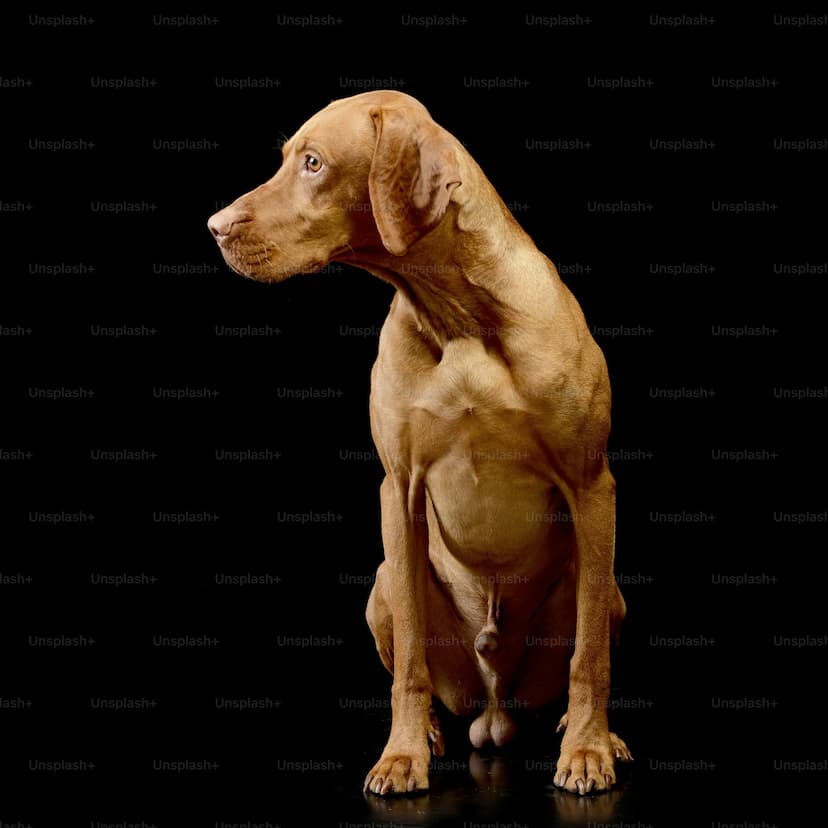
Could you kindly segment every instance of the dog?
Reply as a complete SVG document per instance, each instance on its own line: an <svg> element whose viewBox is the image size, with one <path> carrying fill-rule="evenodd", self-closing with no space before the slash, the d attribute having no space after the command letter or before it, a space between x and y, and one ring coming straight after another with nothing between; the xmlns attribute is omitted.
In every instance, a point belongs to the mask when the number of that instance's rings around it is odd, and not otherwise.
<svg viewBox="0 0 828 828"><path fill-rule="evenodd" d="M372 91L334 101L308 120L282 147L282 167L269 180L210 217L208 226L231 270L258 281L279 282L294 274L315 272L334 260L362 268L396 287L371 375L370 412L372 434L385 474L380 490L383 555L365 613L382 662L392 675L392 723L386 747L365 780L365 790L382 796L427 790L430 754L441 755L445 745L432 703L436 696L451 713L474 717L468 733L473 746L503 745L516 734L510 708L539 709L569 693L554 784L578 795L607 790L616 782L615 759L632 759L624 742L607 728L611 637L616 636L627 609L614 578L615 482L606 461L611 401L607 365L577 302L460 142L434 121L420 101L397 91Z"/></svg>

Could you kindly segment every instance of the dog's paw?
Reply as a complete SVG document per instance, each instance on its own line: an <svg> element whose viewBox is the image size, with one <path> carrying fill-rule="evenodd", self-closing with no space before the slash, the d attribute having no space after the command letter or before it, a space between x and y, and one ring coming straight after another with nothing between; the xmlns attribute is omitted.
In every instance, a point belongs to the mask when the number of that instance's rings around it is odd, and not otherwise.
<svg viewBox="0 0 828 828"><path fill-rule="evenodd" d="M635 761L625 742L615 732L610 732L609 735L612 748L612 754L614 758L623 761ZM568 713L565 713L561 718L555 732L561 732L565 731L568 723Z"/></svg>
<svg viewBox="0 0 828 828"><path fill-rule="evenodd" d="M556 769L554 784L578 795L609 790L616 780L613 754L614 746L609 738L590 745L578 745L562 750Z"/></svg>
<svg viewBox="0 0 828 828"><path fill-rule="evenodd" d="M387 749L366 777L363 790L379 795L396 794L410 794L427 790L429 786L428 777L428 770L430 757L427 753L423 756L400 752L391 752Z"/></svg>

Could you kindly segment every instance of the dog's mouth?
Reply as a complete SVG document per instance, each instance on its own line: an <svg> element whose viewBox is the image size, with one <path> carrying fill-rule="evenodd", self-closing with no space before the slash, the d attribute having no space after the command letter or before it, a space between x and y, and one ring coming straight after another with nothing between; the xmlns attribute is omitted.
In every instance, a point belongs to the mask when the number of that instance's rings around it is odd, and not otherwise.
<svg viewBox="0 0 828 828"><path fill-rule="evenodd" d="M282 281L295 274L314 274L324 270L336 258L353 252L350 244L345 241L331 250L316 249L306 251L299 249L292 252L273 242L248 236L229 240L218 240L219 248L225 261L232 272L249 279L265 282L277 282ZM305 258L306 253L310 253L309 257Z"/></svg>
<svg viewBox="0 0 828 828"><path fill-rule="evenodd" d="M316 260L309 262L280 262L278 258L274 259L273 253L278 251L265 245L261 245L248 250L241 250L224 247L221 248L224 260L232 272L245 278L257 281L271 283L280 282L295 274L304 274L317 273L323 270L328 262Z"/></svg>
<svg viewBox="0 0 828 828"><path fill-rule="evenodd" d="M219 248L226 263L233 272L247 278L258 279L273 270L272 255L275 249L263 242L252 243L248 241L241 242L237 239L227 241L218 240Z"/></svg>

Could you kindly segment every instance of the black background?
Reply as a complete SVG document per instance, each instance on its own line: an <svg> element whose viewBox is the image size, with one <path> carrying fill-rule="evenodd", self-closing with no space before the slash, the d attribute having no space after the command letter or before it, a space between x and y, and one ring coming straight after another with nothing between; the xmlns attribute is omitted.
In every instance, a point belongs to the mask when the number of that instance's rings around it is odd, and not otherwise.
<svg viewBox="0 0 828 828"><path fill-rule="evenodd" d="M823 297L825 262L825 20L796 25L759 10L667 25L643 11L481 9L426 27L393 10L254 9L242 5L216 12L168 7L44 23L45 10L15 11L4 21L6 46L0 62L3 170L0 205L5 238L0 296L2 552L0 563L0 824L51 825L454 825L799 825L802 813L816 814L826 778L825 707L817 671L825 662L824 582L815 574L825 547ZM363 272L339 265L274 286L255 285L228 272L204 224L211 213L274 174L280 142L330 100L375 87L397 88L421 98L437 121L460 138L578 298L608 359L614 394L610 461L619 486L617 573L630 610L614 665L611 722L637 757L611 795L581 799L549 788L559 742L551 715L524 728L525 739L500 755L471 756L463 722L446 722L449 753L434 770L430 795L407 801L362 797L361 783L387 736L389 686L362 614L381 552L378 496L381 468L372 451L367 406L370 369L393 289ZM143 700L144 709L100 710L100 699ZM266 710L218 709L228 699L256 699ZM265 460L221 461L225 451L265 452ZM234 587L218 581L247 573L270 583ZM180 772L159 769L161 762L212 763ZM160 646L161 636L194 636L187 647ZM252 79L262 88L232 89L226 79ZM99 583L119 574L143 582L119 586ZM301 26L283 16L331 15ZM657 148L659 140L686 142L678 151ZM108 81L127 78L132 88L105 88ZM781 141L817 141L798 150ZM180 14L210 17L173 24Z"/></svg>

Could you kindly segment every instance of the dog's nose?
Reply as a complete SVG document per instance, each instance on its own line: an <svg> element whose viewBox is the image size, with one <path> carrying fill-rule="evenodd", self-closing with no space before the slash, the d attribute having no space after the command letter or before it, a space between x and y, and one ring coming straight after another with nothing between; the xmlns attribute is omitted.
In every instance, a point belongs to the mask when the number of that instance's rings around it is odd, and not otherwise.
<svg viewBox="0 0 828 828"><path fill-rule="evenodd" d="M211 216L207 222L209 230L216 239L229 235L233 222L231 218L224 215L222 211Z"/></svg>
<svg viewBox="0 0 828 828"><path fill-rule="evenodd" d="M216 241L220 243L226 240L236 230L238 225L250 221L250 218L239 214L231 205L219 211L210 217L207 223L209 229Z"/></svg>

